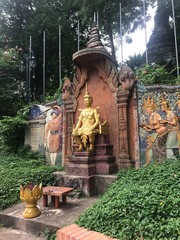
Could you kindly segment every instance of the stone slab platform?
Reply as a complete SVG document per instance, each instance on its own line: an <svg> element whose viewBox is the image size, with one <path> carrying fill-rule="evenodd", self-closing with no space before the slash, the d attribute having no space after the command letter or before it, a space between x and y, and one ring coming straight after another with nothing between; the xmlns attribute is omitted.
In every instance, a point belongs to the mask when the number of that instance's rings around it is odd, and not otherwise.
<svg viewBox="0 0 180 240"><path fill-rule="evenodd" d="M43 207L43 203L42 198L38 201L38 206L43 213L38 217L30 219L26 219L22 217L23 212L25 208L25 203L20 203L14 206L0 212L0 222L4 227L8 227L18 229L27 233L31 233L37 235L43 233L47 230L53 232L64 227L73 223L84 211L98 200L98 197L85 198L81 198L77 199L67 197L67 203L61 206L57 209L52 205L48 205L48 207Z"/></svg>
<svg viewBox="0 0 180 240"><path fill-rule="evenodd" d="M12 239L17 240L38 240L47 239L42 237L44 232L48 230L52 232L73 224L74 222L85 210L87 208L94 204L98 200L98 196L92 196L94 197L81 198L77 198L67 197L67 202L65 205L61 205L57 210L54 206L54 204L49 204L48 207L43 207L43 197L38 202L38 206L43 213L38 217L30 219L23 219L22 215L25 208L25 203L20 203L7 209L0 212L0 226L1 224L6 228L0 228L0 240L8 240ZM96 188L98 194L103 194L111 183L116 180L117 176L115 175L96 175ZM63 185L64 174L56 172L55 174L58 180L59 186ZM99 185L101 187L99 190Z"/></svg>
<svg viewBox="0 0 180 240"><path fill-rule="evenodd" d="M0 230L0 240L46 240L47 238L44 234L40 235L40 234L35 235L30 233L27 233L23 231L11 228L9 228L1 227Z"/></svg>

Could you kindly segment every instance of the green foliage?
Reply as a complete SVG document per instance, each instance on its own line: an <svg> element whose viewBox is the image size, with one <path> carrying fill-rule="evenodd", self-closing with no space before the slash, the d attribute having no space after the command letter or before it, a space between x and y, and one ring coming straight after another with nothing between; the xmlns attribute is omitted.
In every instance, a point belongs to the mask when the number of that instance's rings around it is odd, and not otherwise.
<svg viewBox="0 0 180 240"><path fill-rule="evenodd" d="M139 80L144 84L172 84L172 85L176 83L178 79L174 77L172 73L175 71L173 70L172 72L168 72L165 67L166 66L162 66L155 64L151 64L151 65L146 64L145 66L141 67L136 70L136 75L138 79Z"/></svg>
<svg viewBox="0 0 180 240"><path fill-rule="evenodd" d="M4 117L4 119L0 121L1 124L0 133L2 139L4 144L5 145L11 149L12 151L16 151L18 147L22 146L24 142L25 130L25 126L27 125L27 121L23 119L18 116L14 117Z"/></svg>
<svg viewBox="0 0 180 240"><path fill-rule="evenodd" d="M180 159L169 161L157 166L153 165L136 170L134 169L123 170L119 172L117 181L110 186L108 190L96 204L90 208L75 222L80 226L103 233L112 237L123 240L124 239L132 240L136 239L153 240L176 240L180 238Z"/></svg>
<svg viewBox="0 0 180 240"><path fill-rule="evenodd" d="M47 95L45 99L45 102L49 102L55 100L53 101L57 101L60 106L62 100L61 99L62 94L62 90L63 89L59 88L55 91L54 95L50 96L51 95Z"/></svg>
<svg viewBox="0 0 180 240"><path fill-rule="evenodd" d="M102 0L90 1L86 0L82 1L78 0L63 0L59 1L53 0L28 0L8 1L0 0L0 38L2 45L8 43L10 48L17 46L23 49L22 53L28 54L29 42L29 36L32 36L32 47L37 63L36 67L33 71L34 76L31 80L31 89L33 89L33 98L36 100L42 100L43 84L42 80L43 78L43 59L42 55L43 49L43 32L46 31L46 60L46 78L45 89L47 94L52 96L59 86L59 26L61 26L61 39L62 43L61 56L61 67L62 77L67 75L72 79L73 73L72 55L77 51L77 40L78 18L80 21L80 49L86 47L87 39L87 33L93 21L94 12L98 11L99 17L99 29L102 34L102 38L109 48L111 48L112 55L115 56L115 50L114 41L119 39L119 1L108 1ZM122 16L123 28L122 30L124 39L128 39L130 33L139 27L142 27L144 22L143 15L143 6L142 1L138 0L121 0L122 8ZM4 94L7 100L2 106L9 111L17 108L21 101L14 101L10 98L11 94ZM176 10L175 13L176 18L177 38L179 40L179 30L180 8L179 1L174 1ZM171 1L160 0L158 3L162 3L168 10L169 15L172 15ZM154 0L152 1L146 0L146 8L157 2ZM17 83L20 76L16 77L14 72L11 76L15 78ZM26 79L25 73L20 77ZM151 16L146 16L147 21ZM16 94L17 99L20 94ZM11 115L15 112L12 110ZM16 76L18 71L17 69Z"/></svg>
<svg viewBox="0 0 180 240"><path fill-rule="evenodd" d="M145 57L144 55L139 53L140 54L134 54L133 56L129 56L129 57L126 61L125 63L134 70L135 70L140 67L145 63Z"/></svg>
<svg viewBox="0 0 180 240"><path fill-rule="evenodd" d="M44 159L37 153L29 152L28 147L20 150L18 154L11 154L7 152L3 151L0 152L0 174L1 178L0 185L0 209L6 208L20 201L19 193L20 189L20 185L28 183L43 184L43 186L51 185L55 185L56 181L55 177L52 173L55 171L62 169L62 167L53 167L46 164Z"/></svg>
<svg viewBox="0 0 180 240"><path fill-rule="evenodd" d="M28 123L27 119L27 115L29 111L29 106L23 109L19 110L16 116L15 117L5 116L4 117L0 122L1 127L0 130L1 142L2 140L3 146L1 147L4 147L4 145L13 151L17 151L18 148L24 144L25 128L25 127Z"/></svg>
<svg viewBox="0 0 180 240"><path fill-rule="evenodd" d="M29 36L32 36L32 47L37 63L34 73L35 78L31 78L31 88L35 91L34 96L36 101L42 98L43 82L42 83L43 76L43 58L42 54L43 50L43 33L45 30L46 38L46 59L49 59L46 62L46 91L49 95L53 95L59 85L59 26L61 26L61 45L63 46L61 50L61 68L62 76L69 75L67 76L72 77L72 71L73 67L72 58L72 54L77 51L77 20L78 18L76 9L74 8L71 0L62 1L50 0L40 0L36 1L20 0L18 2L10 1L8 2L4 1L0 1L0 8L3 12L0 17L0 25L1 33L5 35L5 39L8 38L15 44L22 48L24 53L28 54L29 42ZM84 30L81 25L81 48L82 46L82 42L84 38L83 34ZM8 15L8 21L6 20Z"/></svg>
<svg viewBox="0 0 180 240"><path fill-rule="evenodd" d="M56 230L52 232L47 229L44 233L44 234L46 238L46 240L56 240Z"/></svg>
<svg viewBox="0 0 180 240"><path fill-rule="evenodd" d="M9 115L14 116L16 111L18 110L21 105L22 107L23 99L23 89L22 78L19 71L19 62L18 55L14 48L4 50L0 49L0 102L1 108L0 115L0 119L5 115Z"/></svg>
<svg viewBox="0 0 180 240"><path fill-rule="evenodd" d="M93 21L94 12L98 11L99 17L99 28L103 36L103 40L107 43L107 46L111 48L111 53L115 58L115 51L114 42L115 38L119 38L118 34L120 29L119 20L119 0L109 1L102 0L94 1L90 1L86 0L82 1L78 0L73 0L73 4L78 10L79 15L82 23L82 25L88 26L90 27ZM136 30L138 26L142 26L143 22L143 6L141 1L137 0L126 0L121 1L122 5L122 11L121 15L122 17L123 27L122 31L124 36L127 34L128 35ZM126 39L130 39L127 37L126 35Z"/></svg>
<svg viewBox="0 0 180 240"><path fill-rule="evenodd" d="M176 84L180 84L180 77L179 75L176 79Z"/></svg>

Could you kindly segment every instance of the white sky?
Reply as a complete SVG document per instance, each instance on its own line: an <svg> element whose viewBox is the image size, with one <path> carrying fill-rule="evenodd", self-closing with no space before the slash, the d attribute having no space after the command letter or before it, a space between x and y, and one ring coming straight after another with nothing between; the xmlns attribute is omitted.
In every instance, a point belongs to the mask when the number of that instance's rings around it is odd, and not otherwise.
<svg viewBox="0 0 180 240"><path fill-rule="evenodd" d="M125 43L123 40L123 60L124 62L127 58L128 60L128 56L132 56L135 54L141 53L145 52L146 48L145 33L145 29L139 30L141 29L137 29L133 34L131 34L132 39L132 43L131 44ZM151 20L149 20L146 24L147 44L152 33L154 26L154 17L156 9L154 8L155 9L150 8L147 12L151 14ZM119 48L116 54L117 56L118 62L121 62L121 47L119 44Z"/></svg>

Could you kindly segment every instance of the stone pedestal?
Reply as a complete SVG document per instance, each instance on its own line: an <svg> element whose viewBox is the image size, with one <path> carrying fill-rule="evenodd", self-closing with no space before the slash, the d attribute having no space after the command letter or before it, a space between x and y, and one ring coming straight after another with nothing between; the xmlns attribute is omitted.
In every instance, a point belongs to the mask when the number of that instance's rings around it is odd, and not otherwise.
<svg viewBox="0 0 180 240"><path fill-rule="evenodd" d="M109 137L109 135L108 135L101 134L96 136L96 140L95 149L94 153L84 152L74 152L74 156L73 154L69 159L69 161L66 166L67 177L65 178L70 178L70 182L77 181L78 178L78 182L77 184L80 189L82 189L82 193L88 196L90 196L94 194L96 190L95 183L95 175L98 174L108 175L109 174L116 173L118 169L116 162L116 158L113 154L113 146L114 145L110 144Z"/></svg>
<svg viewBox="0 0 180 240"><path fill-rule="evenodd" d="M113 146L114 145L110 144L109 138L109 135L105 135L101 134L103 135L98 135L96 139L96 145L95 150L96 154L95 159L96 170L96 174L102 174L106 175L114 173L116 173L118 169L117 166L116 162L116 158L113 154Z"/></svg>
<svg viewBox="0 0 180 240"><path fill-rule="evenodd" d="M69 178L71 182L78 179L79 184L83 194L87 196L91 196L94 194L95 190L95 175L96 171L95 160L95 156L90 153L86 152L76 152L69 158L69 162L66 166L67 178Z"/></svg>
<svg viewBox="0 0 180 240"><path fill-rule="evenodd" d="M91 196L95 195L97 192L97 188L95 186L95 175L91 176L80 176L70 175L66 175L64 181L66 186L73 186L73 183L75 183L75 185L76 189L71 193L77 193L77 196L81 195L90 197Z"/></svg>
<svg viewBox="0 0 180 240"><path fill-rule="evenodd" d="M66 166L66 169L67 175L85 176L90 176L95 174L96 172L95 164L94 162L95 158L96 157L87 152L76 152L69 158L69 162Z"/></svg>

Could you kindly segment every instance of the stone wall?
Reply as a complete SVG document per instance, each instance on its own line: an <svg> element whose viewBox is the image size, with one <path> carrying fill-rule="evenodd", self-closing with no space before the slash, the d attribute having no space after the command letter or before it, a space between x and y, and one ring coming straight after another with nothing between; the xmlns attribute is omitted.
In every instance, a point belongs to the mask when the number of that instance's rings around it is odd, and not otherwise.
<svg viewBox="0 0 180 240"><path fill-rule="evenodd" d="M26 127L25 134L25 143L26 145L30 145L32 150L35 151L40 151L40 153L44 154L44 135L45 120L45 116L41 116L43 117L35 119L29 121L29 125Z"/></svg>

